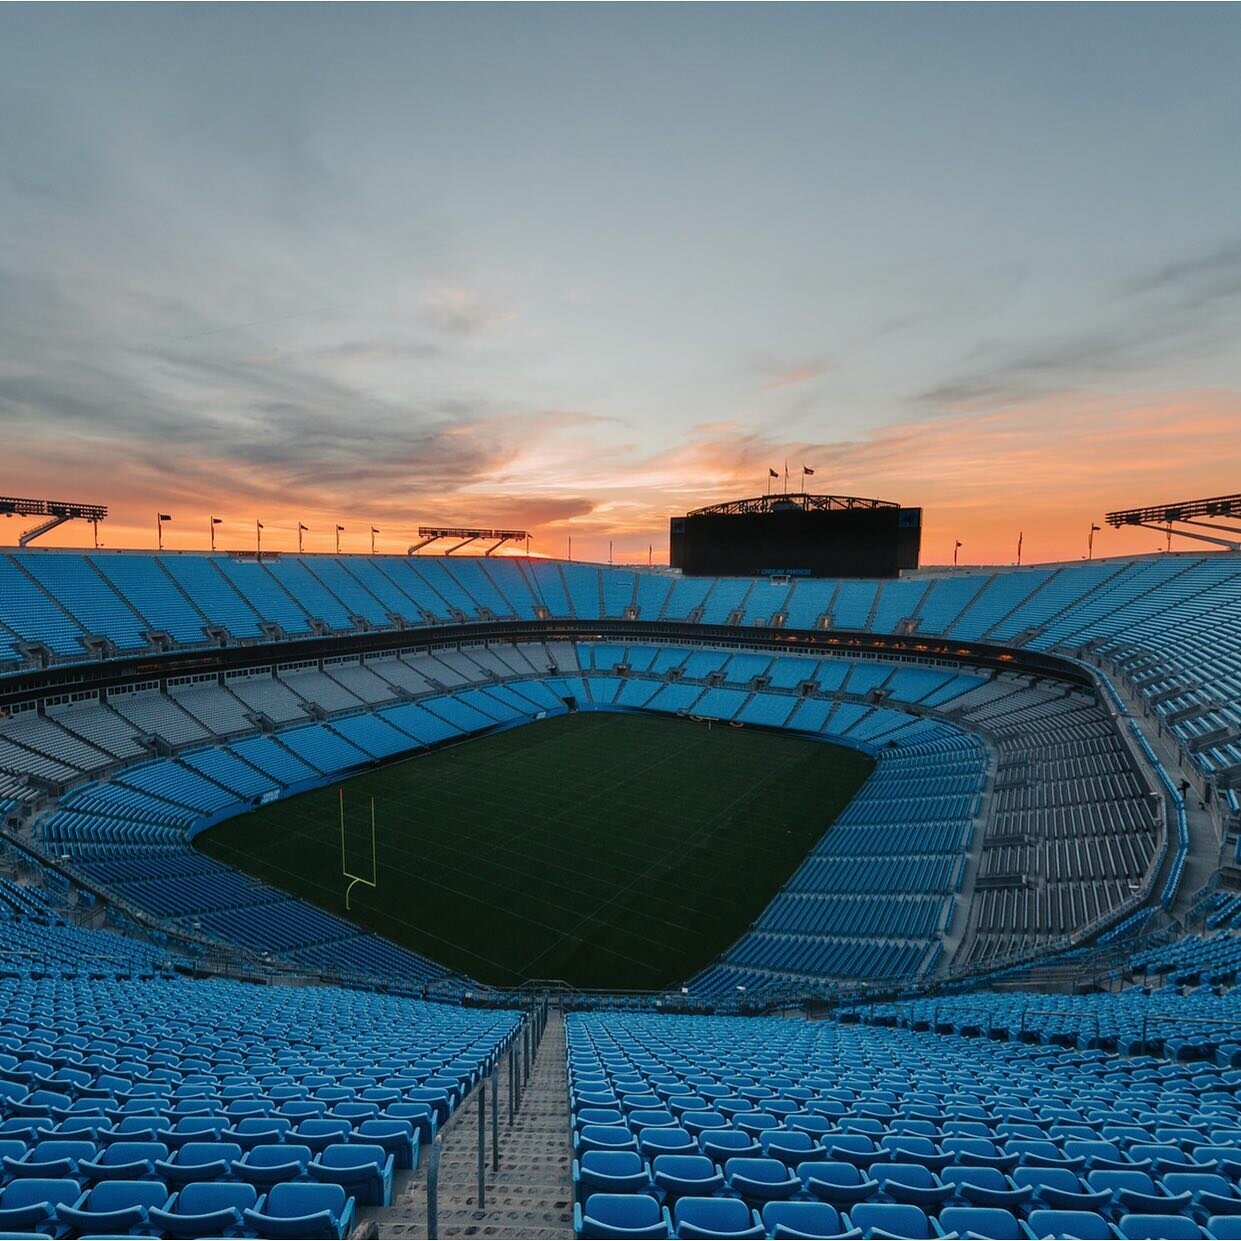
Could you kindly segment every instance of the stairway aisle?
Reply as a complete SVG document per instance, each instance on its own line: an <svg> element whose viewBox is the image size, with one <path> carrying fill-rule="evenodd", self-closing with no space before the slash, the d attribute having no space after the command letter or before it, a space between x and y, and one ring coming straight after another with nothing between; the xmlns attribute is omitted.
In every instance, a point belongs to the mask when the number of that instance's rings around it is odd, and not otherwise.
<svg viewBox="0 0 1241 1241"><path fill-rule="evenodd" d="M501 1157L499 1172L492 1171L490 1099L487 1104L486 1210L477 1207L477 1091L463 1107L445 1131L439 1178L439 1237L567 1238L572 1236L571 1146L565 1063L565 1040L562 1014L552 1010L517 1114L509 1127L507 1059L497 1073ZM431 1152L423 1151L421 1168L398 1185L393 1208L368 1212L381 1237L413 1238L426 1237L426 1166Z"/></svg>

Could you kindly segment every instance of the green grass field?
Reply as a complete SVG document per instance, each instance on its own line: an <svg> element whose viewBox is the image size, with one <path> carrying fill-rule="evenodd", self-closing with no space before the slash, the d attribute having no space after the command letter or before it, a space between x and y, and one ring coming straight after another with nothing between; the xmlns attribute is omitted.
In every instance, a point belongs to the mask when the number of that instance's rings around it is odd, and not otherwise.
<svg viewBox="0 0 1241 1241"><path fill-rule="evenodd" d="M351 920L484 982L512 986L531 978L562 979L580 987L649 988L678 983L706 965L743 933L866 779L874 764L856 751L778 734L653 716L583 713L538 722L393 764L344 784L349 870L370 875L370 797L376 800L378 888L353 887ZM210 856L344 916L338 788L334 785L259 809L201 834L194 843Z"/></svg>

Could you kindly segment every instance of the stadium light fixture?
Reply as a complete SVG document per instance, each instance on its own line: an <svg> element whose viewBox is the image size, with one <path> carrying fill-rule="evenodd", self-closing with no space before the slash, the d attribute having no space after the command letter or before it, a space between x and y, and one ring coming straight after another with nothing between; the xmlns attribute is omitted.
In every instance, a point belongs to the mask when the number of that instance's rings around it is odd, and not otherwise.
<svg viewBox="0 0 1241 1241"><path fill-rule="evenodd" d="M1106 523L1114 527L1137 526L1156 530L1166 536L1166 550L1170 550L1171 538L1174 533L1182 537L1223 547L1231 551L1241 551L1241 542L1218 537L1219 532L1238 533L1237 528L1219 524L1219 519L1241 514L1241 494L1236 494L1116 511L1105 515ZM1198 533L1197 528L1218 532L1211 535ZM1184 529L1186 525L1197 529Z"/></svg>
<svg viewBox="0 0 1241 1241"><path fill-rule="evenodd" d="M79 519L90 521L96 525L96 547L97 543L97 523L108 516L107 506L49 500L9 497L0 497L0 515L8 517L17 515L41 517L46 520L19 535L18 546L24 547L49 531L70 520Z"/></svg>
<svg viewBox="0 0 1241 1241"><path fill-rule="evenodd" d="M420 541L407 549L408 555L413 555L433 542L444 539L454 539L459 540L442 554L448 556L477 540L483 539L494 540L493 544L483 552L484 556L491 556L504 542L525 540L528 546L531 534L524 530L419 526L418 533Z"/></svg>

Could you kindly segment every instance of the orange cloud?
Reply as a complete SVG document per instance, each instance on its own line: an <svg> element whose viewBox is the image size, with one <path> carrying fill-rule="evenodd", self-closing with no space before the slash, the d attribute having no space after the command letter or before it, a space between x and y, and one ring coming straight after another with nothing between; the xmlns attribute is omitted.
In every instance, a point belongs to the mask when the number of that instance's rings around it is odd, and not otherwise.
<svg viewBox="0 0 1241 1241"><path fill-rule="evenodd" d="M819 365L804 365L790 368L776 375L763 385L765 389L769 390L786 388L807 382L820 377L826 373L826 367Z"/></svg>
<svg viewBox="0 0 1241 1241"><path fill-rule="evenodd" d="M220 547L254 547L254 518L264 520L264 547L296 549L298 520L310 525L306 550L331 551L336 522L346 525L343 548L368 550L370 525L378 526L377 548L400 553L413 541L417 524L502 525L532 529L535 552L564 556L571 536L575 558L606 560L610 542L616 561L666 560L668 518L687 509L764 491L768 466L790 461L790 487L798 488L802 463L813 468L815 491L877 496L924 508L924 563L950 562L954 540L961 539L963 563L1008 563L1015 559L1018 534L1024 534L1024 561L1075 559L1085 554L1088 528L1111 509L1235 491L1241 467L1241 393L1205 390L1143 397L1064 396L994 413L899 422L857 439L785 440L778 431L727 421L699 424L671 448L646 452L640 444L605 442L603 421L570 411L528 420L529 435L509 438L501 422L462 429L464 453L449 453L442 481L420 471L408 486L404 463L386 460L378 443L374 467L357 466L324 484L310 463L291 474L228 460L197 459L180 469L108 456L101 444L67 439L54 455L15 443L7 490L112 505L100 535L108 546L154 547L156 511L174 514L164 538L169 548L205 548L212 513L227 519L216 531ZM1105 528L1094 541L1097 556L1150 552L1163 545L1156 531ZM89 545L90 529L70 524L45 542L65 546ZM456 480L450 472L478 452L481 461L469 476ZM0 532L15 544L21 519L10 519Z"/></svg>

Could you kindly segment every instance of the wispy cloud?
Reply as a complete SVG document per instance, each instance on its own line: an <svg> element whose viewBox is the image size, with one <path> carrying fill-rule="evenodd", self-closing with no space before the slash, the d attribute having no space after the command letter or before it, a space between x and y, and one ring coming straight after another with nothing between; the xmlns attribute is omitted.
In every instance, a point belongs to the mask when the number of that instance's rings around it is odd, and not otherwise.
<svg viewBox="0 0 1241 1241"><path fill-rule="evenodd" d="M916 393L917 404L949 409L974 409L1016 403L1101 385L1114 389L1133 385L1133 379L1180 361L1202 357L1235 340L1241 325L1241 240L1151 268L1119 283L1093 310L1090 327L1020 343L991 339L975 346L972 360L955 374Z"/></svg>
<svg viewBox="0 0 1241 1241"><path fill-rule="evenodd" d="M774 376L763 385L767 389L780 389L800 385L820 377L826 373L827 367L812 364L793 367Z"/></svg>
<svg viewBox="0 0 1241 1241"><path fill-rule="evenodd" d="M428 325L434 330L452 337L469 337L514 321L518 317L515 310L497 305L466 289L449 287L436 289L427 294L422 303L422 314Z"/></svg>

